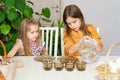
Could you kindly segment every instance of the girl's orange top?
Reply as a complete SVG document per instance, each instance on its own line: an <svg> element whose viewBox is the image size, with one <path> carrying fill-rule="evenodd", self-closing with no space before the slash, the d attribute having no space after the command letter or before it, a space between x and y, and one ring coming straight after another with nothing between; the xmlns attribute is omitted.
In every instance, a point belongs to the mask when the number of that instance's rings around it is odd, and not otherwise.
<svg viewBox="0 0 120 80"><path fill-rule="evenodd" d="M66 31L64 32L63 41L64 41L64 52L66 56L80 56L80 53L77 51L71 54L69 52L70 47L74 44L80 41L81 38L83 37L83 32L82 31L74 31L74 30L71 30L72 35L70 36L67 35ZM94 38L99 43L99 45L103 46L103 44L101 40L101 38L95 27L93 25L90 24L87 24L88 31L91 33L91 37ZM73 38L71 39L71 38ZM72 40L73 39L73 40ZM74 41L74 42L73 42Z"/></svg>

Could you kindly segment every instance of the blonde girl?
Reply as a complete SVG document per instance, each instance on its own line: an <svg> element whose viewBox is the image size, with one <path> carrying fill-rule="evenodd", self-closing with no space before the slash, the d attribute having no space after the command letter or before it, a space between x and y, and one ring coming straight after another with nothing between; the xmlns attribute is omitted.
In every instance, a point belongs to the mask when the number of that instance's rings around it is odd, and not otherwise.
<svg viewBox="0 0 120 80"><path fill-rule="evenodd" d="M21 23L19 30L19 35L18 39L17 39L15 44L8 54L7 56L9 57L13 57L15 55L28 56L32 56L30 55L34 56L43 55L47 55L47 52L44 46L44 41L41 41L40 32L38 24L38 20L37 22L34 18L28 18L24 19Z"/></svg>

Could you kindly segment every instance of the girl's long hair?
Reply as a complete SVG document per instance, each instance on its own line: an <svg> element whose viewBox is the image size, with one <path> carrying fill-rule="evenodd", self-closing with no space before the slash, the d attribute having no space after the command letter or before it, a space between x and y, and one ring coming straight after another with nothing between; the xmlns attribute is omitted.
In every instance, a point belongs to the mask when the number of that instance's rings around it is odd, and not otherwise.
<svg viewBox="0 0 120 80"><path fill-rule="evenodd" d="M73 4L66 6L66 8L64 10L63 14L63 18L64 26L68 35L70 35L70 29L68 25L67 24L66 19L69 17L75 18L79 18L81 20L81 24L80 29L83 33L85 35L89 35L90 33L88 31L87 27L85 23L84 17L80 9L80 8Z"/></svg>
<svg viewBox="0 0 120 80"><path fill-rule="evenodd" d="M28 56L28 55L32 55L32 53L31 53L31 49L30 49L30 40L27 38L27 31L29 31L30 30L30 27L31 25L37 25L37 26L40 27L38 26L38 21L33 18L26 18L26 19L24 19L21 23L20 27L19 27L20 29L19 29L19 39L21 39L23 44L24 52L25 55ZM40 37L40 34L39 35L36 41L37 44L39 44L40 41L41 41L41 37ZM38 31L39 31L39 30ZM40 33L40 32L39 32Z"/></svg>

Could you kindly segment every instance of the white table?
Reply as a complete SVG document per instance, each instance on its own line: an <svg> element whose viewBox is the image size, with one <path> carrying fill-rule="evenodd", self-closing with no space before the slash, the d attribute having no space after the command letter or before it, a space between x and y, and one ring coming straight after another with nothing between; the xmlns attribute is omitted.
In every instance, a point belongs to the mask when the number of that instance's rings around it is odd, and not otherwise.
<svg viewBox="0 0 120 80"><path fill-rule="evenodd" d="M86 70L84 71L80 71L76 70L76 68L72 71L66 71L65 67L62 71L56 71L53 67L52 70L48 71L45 71L43 68L43 64L40 62L34 60L34 56L26 56L18 57L18 56L14 58L17 59L24 61L24 67L20 68L19 67L16 71L16 74L14 80L98 80L96 79L97 73L95 69L95 67L99 65L104 63L105 59L104 61L105 57L103 56L101 56L97 62L91 64L87 64ZM116 58L116 56L112 56L112 58Z"/></svg>
<svg viewBox="0 0 120 80"><path fill-rule="evenodd" d="M10 64L4 65L0 64L0 69L3 74L5 78L5 80L13 80L14 78L15 73L16 75L15 71L16 73L16 66L17 68L16 64L18 63L14 62L12 63L8 63Z"/></svg>

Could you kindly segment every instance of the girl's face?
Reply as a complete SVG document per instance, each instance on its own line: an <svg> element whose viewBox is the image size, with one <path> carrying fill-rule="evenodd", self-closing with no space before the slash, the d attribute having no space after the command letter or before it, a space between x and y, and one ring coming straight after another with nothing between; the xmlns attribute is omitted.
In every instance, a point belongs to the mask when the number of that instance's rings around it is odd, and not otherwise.
<svg viewBox="0 0 120 80"><path fill-rule="evenodd" d="M27 31L27 35L28 39L32 41L36 41L38 37L39 33L39 27L36 25L30 25L29 28L30 26L30 30Z"/></svg>
<svg viewBox="0 0 120 80"><path fill-rule="evenodd" d="M66 20L67 24L69 27L69 28L74 30L77 31L79 30L81 24L81 20L79 18L75 18L68 16Z"/></svg>

